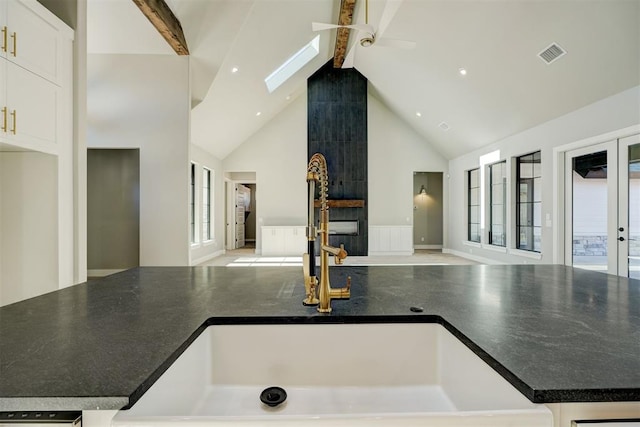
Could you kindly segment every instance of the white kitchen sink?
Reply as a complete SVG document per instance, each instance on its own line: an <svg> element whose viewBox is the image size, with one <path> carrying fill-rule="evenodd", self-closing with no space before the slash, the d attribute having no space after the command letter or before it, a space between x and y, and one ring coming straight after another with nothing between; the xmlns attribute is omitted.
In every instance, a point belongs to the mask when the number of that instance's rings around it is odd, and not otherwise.
<svg viewBox="0 0 640 427"><path fill-rule="evenodd" d="M544 405L533 404L439 324L308 324L304 325L222 325L209 327L141 398L131 409L119 411L112 421L113 426L157 426L166 424L192 426L199 424L210 426L383 426L501 426L552 427L552 414ZM271 385L285 389L287 397L282 404L271 408L260 401L260 393Z"/></svg>

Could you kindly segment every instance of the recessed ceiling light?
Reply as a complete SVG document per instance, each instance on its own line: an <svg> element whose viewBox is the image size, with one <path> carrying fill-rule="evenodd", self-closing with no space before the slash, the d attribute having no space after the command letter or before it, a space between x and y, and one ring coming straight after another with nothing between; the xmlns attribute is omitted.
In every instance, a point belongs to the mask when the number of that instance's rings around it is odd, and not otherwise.
<svg viewBox="0 0 640 427"><path fill-rule="evenodd" d="M460 75L465 76L467 74L467 70L464 68L459 68L459 71Z"/></svg>
<svg viewBox="0 0 640 427"><path fill-rule="evenodd" d="M418 111L415 113L417 117L421 117L423 115Z"/></svg>
<svg viewBox="0 0 640 427"><path fill-rule="evenodd" d="M237 73L239 71L238 67L233 67L231 70L232 73Z"/></svg>
<svg viewBox="0 0 640 427"><path fill-rule="evenodd" d="M261 114L260 110L259 112L256 113L256 116L260 116Z"/></svg>
<svg viewBox="0 0 640 427"><path fill-rule="evenodd" d="M442 122L437 126L444 131L448 131L450 128L450 127L446 122Z"/></svg>

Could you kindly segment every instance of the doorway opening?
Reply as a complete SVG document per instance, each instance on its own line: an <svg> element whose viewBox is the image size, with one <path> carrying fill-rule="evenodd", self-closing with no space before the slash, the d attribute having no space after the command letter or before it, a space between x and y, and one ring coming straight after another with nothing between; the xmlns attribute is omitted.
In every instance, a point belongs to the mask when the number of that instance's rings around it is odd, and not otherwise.
<svg viewBox="0 0 640 427"><path fill-rule="evenodd" d="M140 262L139 248L140 224L139 214L140 210L140 149L88 149L87 154L87 268L89 277L100 277L138 266Z"/></svg>
<svg viewBox="0 0 640 427"><path fill-rule="evenodd" d="M257 237L257 205L256 201L257 185L255 179L255 172L248 173L226 173L225 198L226 202L225 215L225 245L226 251L240 251L251 254L255 253Z"/></svg>
<svg viewBox="0 0 640 427"><path fill-rule="evenodd" d="M432 250L441 250L443 245L443 172L414 172L413 181L413 235L414 249L423 250L427 249Z"/></svg>

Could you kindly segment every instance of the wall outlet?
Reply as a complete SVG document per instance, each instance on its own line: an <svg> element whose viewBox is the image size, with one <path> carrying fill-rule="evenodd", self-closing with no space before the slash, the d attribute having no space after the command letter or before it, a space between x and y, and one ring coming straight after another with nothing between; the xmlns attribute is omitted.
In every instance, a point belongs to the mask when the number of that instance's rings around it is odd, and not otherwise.
<svg viewBox="0 0 640 427"><path fill-rule="evenodd" d="M421 237L421 241L424 242L425 238L424 240L424 237Z"/></svg>

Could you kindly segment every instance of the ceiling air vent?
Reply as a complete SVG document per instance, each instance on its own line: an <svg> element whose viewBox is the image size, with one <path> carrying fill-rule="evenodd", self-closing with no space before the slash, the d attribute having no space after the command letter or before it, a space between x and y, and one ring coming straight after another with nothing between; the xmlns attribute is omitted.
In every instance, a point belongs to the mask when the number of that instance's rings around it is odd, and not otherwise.
<svg viewBox="0 0 640 427"><path fill-rule="evenodd" d="M566 54L566 51L556 43L553 43L537 55L547 64L550 64L555 61L559 58Z"/></svg>
<svg viewBox="0 0 640 427"><path fill-rule="evenodd" d="M437 126L444 131L448 131L450 128L450 127L446 122L442 122Z"/></svg>

